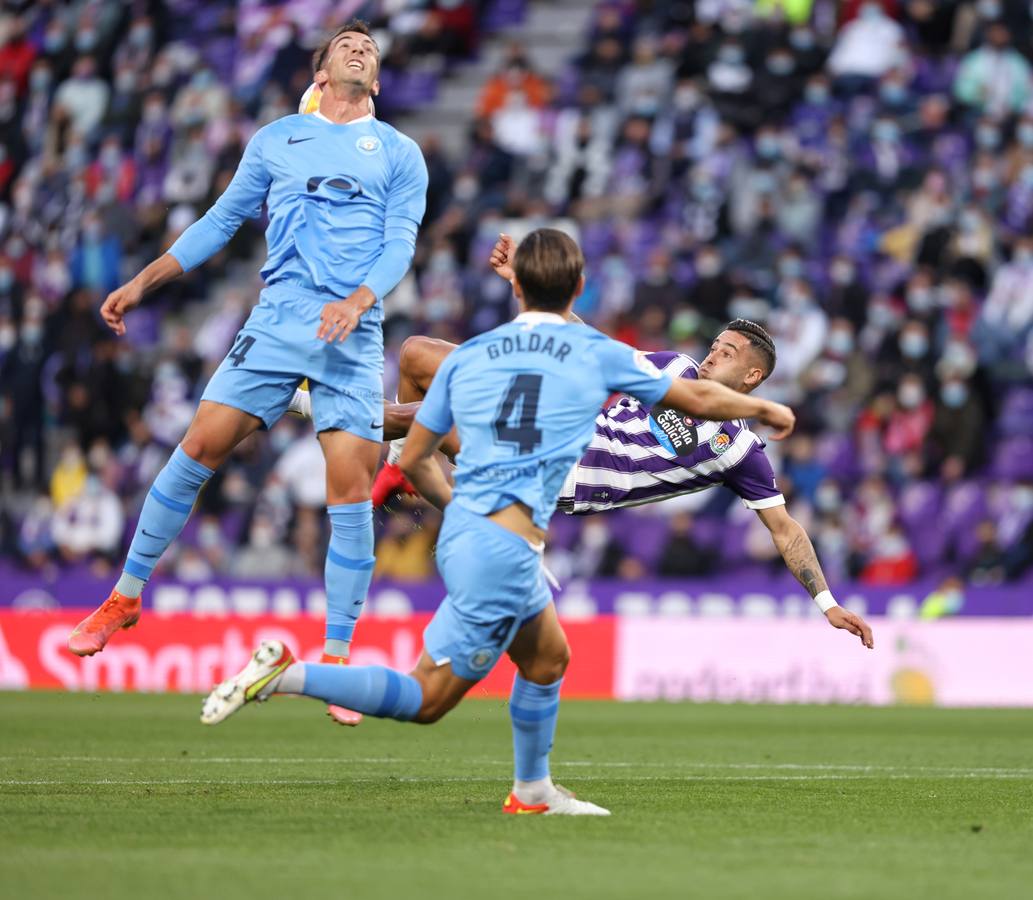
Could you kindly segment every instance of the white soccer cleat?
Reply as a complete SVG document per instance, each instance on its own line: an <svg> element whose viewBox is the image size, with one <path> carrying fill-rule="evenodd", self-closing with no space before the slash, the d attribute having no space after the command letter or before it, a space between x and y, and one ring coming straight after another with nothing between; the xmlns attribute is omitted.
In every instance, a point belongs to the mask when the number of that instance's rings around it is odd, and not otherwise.
<svg viewBox="0 0 1033 900"><path fill-rule="evenodd" d="M576 799L574 793L558 785L553 785L553 790L546 800L535 804L525 804L512 791L503 803L503 812L508 814L525 815L566 815L611 816L610 811L590 802Z"/></svg>
<svg viewBox="0 0 1033 900"><path fill-rule="evenodd" d="M211 725L218 724L248 703L254 701L263 702L273 693L276 679L295 661L293 654L281 641L266 640L256 649L247 665L236 675L215 687L205 700L202 708L201 723Z"/></svg>
<svg viewBox="0 0 1033 900"><path fill-rule="evenodd" d="M285 413L304 419L312 419L312 403L310 391L297 387Z"/></svg>

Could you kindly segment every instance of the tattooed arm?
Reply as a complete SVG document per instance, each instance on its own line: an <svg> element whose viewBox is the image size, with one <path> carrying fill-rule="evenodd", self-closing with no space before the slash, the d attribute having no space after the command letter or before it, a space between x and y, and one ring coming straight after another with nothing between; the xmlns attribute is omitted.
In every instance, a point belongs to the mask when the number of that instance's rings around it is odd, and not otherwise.
<svg viewBox="0 0 1033 900"><path fill-rule="evenodd" d="M830 590L819 563L812 543L803 527L789 515L784 504L775 507L757 510L758 515L770 532L774 543L788 568L813 599ZM874 647L871 629L861 618L837 605L833 605L823 612L830 624L837 628L844 629L861 638L863 644L870 649Z"/></svg>

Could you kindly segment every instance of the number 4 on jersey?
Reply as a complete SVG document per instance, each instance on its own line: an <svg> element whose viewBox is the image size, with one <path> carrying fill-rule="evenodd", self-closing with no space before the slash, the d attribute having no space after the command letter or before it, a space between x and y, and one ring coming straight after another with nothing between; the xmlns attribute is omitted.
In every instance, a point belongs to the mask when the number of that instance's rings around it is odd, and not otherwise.
<svg viewBox="0 0 1033 900"><path fill-rule="evenodd" d="M514 445L519 454L530 454L542 442L542 431L536 427L536 419L543 375L523 373L514 376L498 410L494 428L497 443Z"/></svg>

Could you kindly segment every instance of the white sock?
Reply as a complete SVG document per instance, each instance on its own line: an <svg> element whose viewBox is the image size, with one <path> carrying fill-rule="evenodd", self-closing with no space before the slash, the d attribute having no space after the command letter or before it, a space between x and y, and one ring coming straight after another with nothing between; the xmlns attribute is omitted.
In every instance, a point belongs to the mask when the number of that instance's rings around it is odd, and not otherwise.
<svg viewBox="0 0 1033 900"><path fill-rule="evenodd" d="M533 781L525 781L515 780L512 791L521 802L530 805L534 805L546 802L551 797L555 789L550 775L542 779Z"/></svg>
<svg viewBox="0 0 1033 900"><path fill-rule="evenodd" d="M288 693L299 694L303 692L305 681L305 663L296 662L290 666L282 673L274 684L273 691L277 693Z"/></svg>
<svg viewBox="0 0 1033 900"><path fill-rule="evenodd" d="M397 465L402 453L406 439L404 437L390 441L387 457L387 463L393 465Z"/></svg>
<svg viewBox="0 0 1033 900"><path fill-rule="evenodd" d="M305 391L300 388L296 389L288 408L287 412L292 412L304 418L312 419L312 406L311 395L309 391Z"/></svg>
<svg viewBox="0 0 1033 900"><path fill-rule="evenodd" d="M350 647L351 641L335 639L325 639L323 652L328 655L347 659L350 655Z"/></svg>
<svg viewBox="0 0 1033 900"><path fill-rule="evenodd" d="M118 592L128 598L134 599L140 597L142 590L146 583L144 580L123 571L114 589Z"/></svg>

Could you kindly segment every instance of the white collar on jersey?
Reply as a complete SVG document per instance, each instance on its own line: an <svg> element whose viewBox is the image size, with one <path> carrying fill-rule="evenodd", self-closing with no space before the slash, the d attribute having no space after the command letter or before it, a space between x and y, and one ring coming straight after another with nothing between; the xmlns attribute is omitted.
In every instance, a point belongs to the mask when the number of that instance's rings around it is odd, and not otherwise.
<svg viewBox="0 0 1033 900"><path fill-rule="evenodd" d="M373 120L375 118L371 113L345 123L335 123L319 111L317 110L311 114L317 118L330 124L337 125L349 125L356 124Z"/></svg>
<svg viewBox="0 0 1033 900"><path fill-rule="evenodd" d="M543 324L568 324L566 319L559 315L554 313L541 311L526 311L519 314L513 321L516 323L523 323L532 325Z"/></svg>

